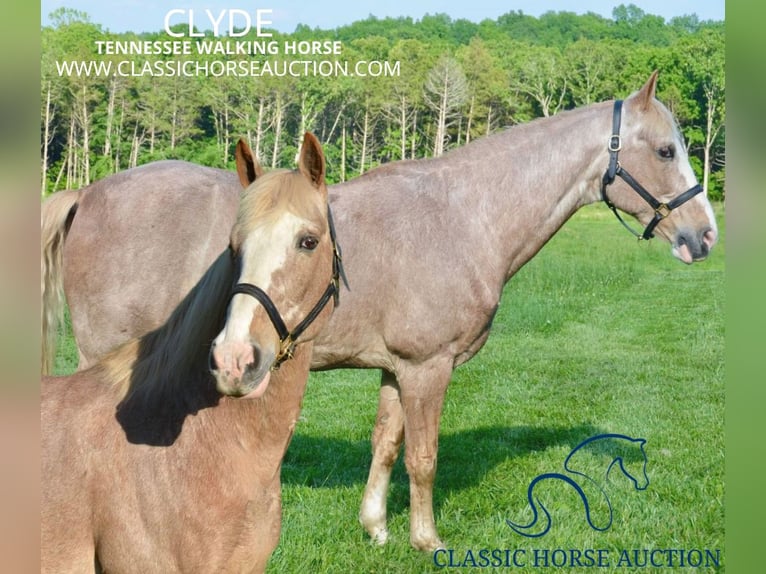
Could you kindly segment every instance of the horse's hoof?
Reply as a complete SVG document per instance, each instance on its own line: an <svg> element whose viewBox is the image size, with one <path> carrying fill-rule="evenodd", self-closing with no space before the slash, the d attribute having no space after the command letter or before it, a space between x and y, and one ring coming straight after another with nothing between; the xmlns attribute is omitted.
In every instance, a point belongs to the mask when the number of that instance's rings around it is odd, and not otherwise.
<svg viewBox="0 0 766 574"><path fill-rule="evenodd" d="M373 542L374 543L379 546L383 546L387 543L389 534L387 528L381 528L383 529L378 529L373 533L370 534Z"/></svg>
<svg viewBox="0 0 766 574"><path fill-rule="evenodd" d="M446 548L444 544L440 539L436 538L420 540L411 539L411 545L414 549L425 552L429 552L431 553L437 550Z"/></svg>

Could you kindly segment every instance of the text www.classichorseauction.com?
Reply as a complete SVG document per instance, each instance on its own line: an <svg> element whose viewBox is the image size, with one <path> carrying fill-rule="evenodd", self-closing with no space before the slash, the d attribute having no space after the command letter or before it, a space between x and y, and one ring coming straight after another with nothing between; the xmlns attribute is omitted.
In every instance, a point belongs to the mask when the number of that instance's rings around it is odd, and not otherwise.
<svg viewBox="0 0 766 574"><path fill-rule="evenodd" d="M195 30L195 15L193 10L188 10L188 30L175 32L172 26L180 23L175 18L187 16L187 10L173 9L166 14L164 22L165 33L172 38L183 38L188 35L189 39L129 41L98 40L94 42L95 56L133 56L139 59L103 60L57 60L55 64L59 76L115 77L194 77L198 76L227 77L397 77L401 74L400 61L358 60L352 61L339 59L343 52L342 41L277 41L260 38L271 38L273 34L262 30L262 26L273 23L263 17L272 10L256 10L255 25L257 40L205 40L206 33ZM222 10L217 16L207 9L200 25L212 26L212 36L217 37L225 34L230 38L239 38L250 32L253 23L249 13L242 10ZM222 59L205 59L197 60L192 57L220 56ZM224 31L222 25L228 12L228 28ZM155 61L148 57L161 57ZM163 59L170 56L174 59Z"/></svg>
<svg viewBox="0 0 766 574"><path fill-rule="evenodd" d="M648 548L634 549L584 548L513 548L488 548L460 550L440 548L433 552L433 563L438 568L627 568L720 568L721 549ZM625 477L631 481L636 491L646 490L650 482L646 471L647 458L644 448L646 439L608 433L593 436L579 443L567 456L563 464L565 473L553 472L540 474L530 482L527 493L527 500L533 514L532 521L523 525L507 519L506 523L515 532L527 538L540 538L550 531L552 523L551 515L540 499L534 495L535 486L544 481L559 481L572 487L582 501L588 526L597 531L606 531L612 526L613 510L608 496L603 487L592 477L574 467L577 455L587 449L603 449L604 445L614 444L616 448L606 450L618 451L610 456L610 462L604 474L605 480L615 464ZM608 516L604 524L598 525L593 522L589 500L583 487L588 484L593 485L608 509ZM540 530L538 506L546 519L544 527ZM632 458L622 454L632 452Z"/></svg>

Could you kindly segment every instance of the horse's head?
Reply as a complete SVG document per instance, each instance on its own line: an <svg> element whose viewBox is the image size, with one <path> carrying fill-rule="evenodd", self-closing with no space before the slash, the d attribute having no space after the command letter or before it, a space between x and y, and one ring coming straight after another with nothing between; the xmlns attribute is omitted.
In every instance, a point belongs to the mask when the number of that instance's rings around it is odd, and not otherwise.
<svg viewBox="0 0 766 574"><path fill-rule="evenodd" d="M636 490L645 490L649 484L649 479L646 471L647 459L645 448L646 440L642 438L634 439L623 435L622 447L632 448L633 452L628 451L623 454L619 454L615 456L607 470L607 476L615 465L618 465L625 476L630 479L633 485ZM637 448L638 453L634 452Z"/></svg>
<svg viewBox="0 0 766 574"><path fill-rule="evenodd" d="M231 234L231 246L238 263L238 275L223 329L213 342L211 353L211 372L216 377L218 391L227 395L257 397L265 392L272 370L292 355L293 346L312 339L327 319L333 304L326 305L335 293L334 237L328 219L327 190L325 183L325 160L320 144L312 134L307 133L299 156L298 169L293 171L281 170L262 175L245 146L241 142L237 154L239 176L247 186L241 198L237 221Z"/></svg>
<svg viewBox="0 0 766 574"><path fill-rule="evenodd" d="M673 256L687 264L705 259L718 238L717 227L710 203L698 184L689 162L686 147L678 127L670 111L654 97L658 72L654 72L642 88L625 99L620 110L618 101L615 107L612 136L609 143L611 161L602 191L607 202L634 216L647 228L644 239L656 234L671 243Z"/></svg>

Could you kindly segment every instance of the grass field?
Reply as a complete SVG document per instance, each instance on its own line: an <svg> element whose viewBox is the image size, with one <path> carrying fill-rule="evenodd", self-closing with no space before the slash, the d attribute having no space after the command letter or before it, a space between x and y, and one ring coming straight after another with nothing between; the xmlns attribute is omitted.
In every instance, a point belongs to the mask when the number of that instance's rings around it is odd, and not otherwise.
<svg viewBox="0 0 766 574"><path fill-rule="evenodd" d="M724 239L706 262L687 267L670 257L668 244L657 240L637 245L602 205L582 209L506 287L488 344L473 360L456 370L446 398L440 436L438 473L434 491L437 527L456 562L465 563L471 552L480 566L479 550L516 551L516 567L454 568L459 572L486 571L628 572L622 551L641 566L650 550L684 550L653 554L656 564L637 569L643 572L724 572ZM418 553L409 547L408 479L401 459L395 467L389 499L389 542L384 548L372 545L356 520L371 457L369 439L375 417L379 373L347 370L311 374L301 419L283 465L283 528L281 541L270 562L269 573L417 573L441 571L431 554ZM613 508L612 527L602 533L587 525L583 505L573 488L562 481L545 481L535 492L553 517L550 532L538 539L525 538L510 529L505 519L523 523L531 520L526 487L542 472L563 472L564 458L584 439L602 433L617 433L646 439L648 488L638 492L616 466L604 481L611 458L606 451L591 450L583 463L604 487ZM587 488L594 524L604 525L609 514L602 497L591 485ZM59 372L72 370L74 346L64 341L57 362ZM602 550L602 567L590 566L583 553L578 567L575 552ZM719 559L720 567L689 568L708 551ZM717 209L723 237L723 210Z"/></svg>

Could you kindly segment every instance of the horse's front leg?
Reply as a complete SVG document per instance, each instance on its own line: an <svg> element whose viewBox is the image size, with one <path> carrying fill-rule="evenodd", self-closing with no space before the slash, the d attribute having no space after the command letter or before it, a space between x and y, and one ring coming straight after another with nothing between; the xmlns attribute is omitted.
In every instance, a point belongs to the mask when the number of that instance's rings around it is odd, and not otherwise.
<svg viewBox="0 0 766 574"><path fill-rule="evenodd" d="M378 411L372 438L373 458L359 516L360 521L373 540L379 544L387 542L388 532L386 525L387 515L386 506L388 489L393 466L397 458L404 435L404 418L399 393L399 387L394 376L387 371L383 371L381 385Z"/></svg>
<svg viewBox="0 0 766 574"><path fill-rule="evenodd" d="M444 546L436 531L433 509L433 487L437 464L438 437L441 413L446 389L451 377L453 362L452 357L440 357L417 365L408 365L402 368L398 375L404 417L405 439L405 461L410 480L410 542L414 548L424 551L433 551Z"/></svg>

